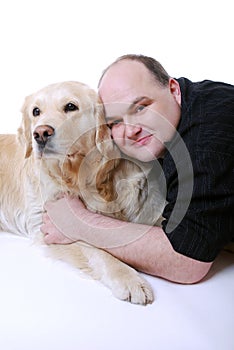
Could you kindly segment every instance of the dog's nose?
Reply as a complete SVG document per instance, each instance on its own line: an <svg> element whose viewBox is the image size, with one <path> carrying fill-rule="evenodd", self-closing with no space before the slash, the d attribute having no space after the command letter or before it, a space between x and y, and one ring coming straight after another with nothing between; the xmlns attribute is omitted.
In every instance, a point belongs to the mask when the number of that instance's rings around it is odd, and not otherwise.
<svg viewBox="0 0 234 350"><path fill-rule="evenodd" d="M54 132L54 128L48 125L43 125L36 127L36 128L33 133L33 136L35 140L39 145L44 147L46 143L51 136L53 136Z"/></svg>

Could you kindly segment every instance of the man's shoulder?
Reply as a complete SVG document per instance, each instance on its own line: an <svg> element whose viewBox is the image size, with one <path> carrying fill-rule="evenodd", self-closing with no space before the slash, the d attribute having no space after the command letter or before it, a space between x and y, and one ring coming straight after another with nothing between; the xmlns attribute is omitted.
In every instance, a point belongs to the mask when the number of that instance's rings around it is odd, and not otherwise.
<svg viewBox="0 0 234 350"><path fill-rule="evenodd" d="M182 103L181 120L177 130L187 144L193 144L194 148L194 142L201 147L206 147L211 143L220 145L220 140L225 146L233 136L234 99L234 86L226 83L205 80L200 82L194 83L185 78L180 78L179 80L182 92Z"/></svg>
<svg viewBox="0 0 234 350"><path fill-rule="evenodd" d="M212 80L206 79L198 81L193 81L185 77L181 77L179 78L175 78L175 80L177 80L179 84L182 89L190 89L195 90L193 89L202 90L207 90L219 88L232 89L230 90L234 89L234 85L231 84L226 82Z"/></svg>
<svg viewBox="0 0 234 350"><path fill-rule="evenodd" d="M221 101L229 99L234 102L234 86L228 83L217 81L209 80L205 80L194 82L184 77L176 79L180 86L182 98L182 102L186 105L191 105L191 103L197 102L200 100L207 102L207 106L209 106L209 103L213 101Z"/></svg>

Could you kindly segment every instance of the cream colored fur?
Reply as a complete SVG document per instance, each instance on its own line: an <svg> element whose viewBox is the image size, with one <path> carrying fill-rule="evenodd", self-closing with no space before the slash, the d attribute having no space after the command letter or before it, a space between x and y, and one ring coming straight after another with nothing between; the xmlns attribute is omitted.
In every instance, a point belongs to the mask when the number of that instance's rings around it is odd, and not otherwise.
<svg viewBox="0 0 234 350"><path fill-rule="evenodd" d="M97 93L85 85L77 82L66 82L51 85L26 98L22 111L22 121L17 135L0 135L0 229L7 231L36 238L40 236L40 226L42 222L43 205L48 200L55 199L62 191L82 198L88 208L124 220L156 225L164 205L164 201L158 189L156 181L148 181L150 167L143 164L137 164L125 159L120 159L120 155L110 136L110 131L105 124L103 108L98 99ZM151 303L153 299L153 293L148 283L133 269L104 251L80 242L67 245L55 245L47 246L51 255L68 262L87 273L110 288L117 298L141 304ZM53 135L49 136L45 148L41 149L36 139L38 127L51 126L54 131ZM70 103L76 106L78 110L70 111L65 111L65 107ZM41 115L33 115L34 108L39 108Z"/></svg>

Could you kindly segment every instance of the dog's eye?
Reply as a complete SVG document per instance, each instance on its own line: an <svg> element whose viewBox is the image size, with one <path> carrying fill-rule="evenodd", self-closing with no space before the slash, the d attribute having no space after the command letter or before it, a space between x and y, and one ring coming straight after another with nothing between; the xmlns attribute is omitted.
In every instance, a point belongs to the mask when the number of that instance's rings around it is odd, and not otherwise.
<svg viewBox="0 0 234 350"><path fill-rule="evenodd" d="M78 106L77 106L74 104L70 102L71 103L66 104L64 108L64 111L65 113L73 111L79 110Z"/></svg>
<svg viewBox="0 0 234 350"><path fill-rule="evenodd" d="M36 106L33 110L33 116L35 116L35 117L40 115L40 111L41 112L39 108L37 107Z"/></svg>

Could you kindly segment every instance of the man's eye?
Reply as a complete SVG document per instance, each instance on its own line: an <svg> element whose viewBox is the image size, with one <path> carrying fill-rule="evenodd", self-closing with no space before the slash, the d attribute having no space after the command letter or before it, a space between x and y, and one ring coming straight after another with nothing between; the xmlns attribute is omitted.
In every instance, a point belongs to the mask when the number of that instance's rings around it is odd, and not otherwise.
<svg viewBox="0 0 234 350"><path fill-rule="evenodd" d="M74 111L79 110L78 106L70 102L71 103L66 104L64 108L64 112L66 113Z"/></svg>
<svg viewBox="0 0 234 350"><path fill-rule="evenodd" d="M137 113L138 113L145 109L146 105L137 105L135 111Z"/></svg>
<svg viewBox="0 0 234 350"><path fill-rule="evenodd" d="M39 116L41 112L39 108L37 107L36 106L33 110L33 112L32 112L34 117Z"/></svg>
<svg viewBox="0 0 234 350"><path fill-rule="evenodd" d="M114 120L114 121L107 123L107 126L111 129L115 126L121 123L123 121L121 120Z"/></svg>
<svg viewBox="0 0 234 350"><path fill-rule="evenodd" d="M145 108L150 107L151 104L155 102L156 101L152 99L147 97L145 97L141 99L137 102L136 103L133 107L132 111L133 115L134 113L138 113L142 112Z"/></svg>

